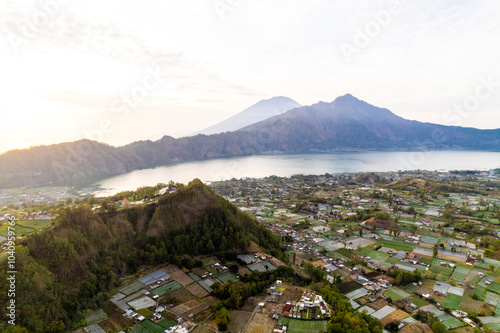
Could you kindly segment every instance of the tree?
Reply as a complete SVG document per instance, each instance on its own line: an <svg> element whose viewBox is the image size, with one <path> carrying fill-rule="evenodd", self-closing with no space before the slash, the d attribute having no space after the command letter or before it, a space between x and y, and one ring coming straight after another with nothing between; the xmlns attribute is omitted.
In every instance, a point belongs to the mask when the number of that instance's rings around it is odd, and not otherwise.
<svg viewBox="0 0 500 333"><path fill-rule="evenodd" d="M435 247L433 249L433 257L436 257L438 254L438 249L439 248Z"/></svg>
<svg viewBox="0 0 500 333"><path fill-rule="evenodd" d="M17 326L8 325L6 329L3 324L0 324L0 332L11 333L27 333L28 331L27 329Z"/></svg>
<svg viewBox="0 0 500 333"><path fill-rule="evenodd" d="M398 330L398 326L399 326L397 322L395 321L393 321L386 325L386 329L391 332L397 332Z"/></svg>
<svg viewBox="0 0 500 333"><path fill-rule="evenodd" d="M215 316L217 325L218 325L218 329L221 331L223 331L227 330L229 323L229 318L227 309L224 307L221 308L221 309L216 312Z"/></svg>
<svg viewBox="0 0 500 333"><path fill-rule="evenodd" d="M401 232L401 229L398 227L390 227L389 230L389 232L394 234L395 237L398 237Z"/></svg>
<svg viewBox="0 0 500 333"><path fill-rule="evenodd" d="M427 323L431 328L434 333L444 333L448 332L448 331L442 322L440 322L438 318L435 314L431 313L427 313L425 318Z"/></svg>
<svg viewBox="0 0 500 333"><path fill-rule="evenodd" d="M318 282L319 282L326 278L326 272L321 269L322 268L317 268L313 265L308 263L309 264L305 264L304 267L305 270L313 281Z"/></svg>
<svg viewBox="0 0 500 333"><path fill-rule="evenodd" d="M412 206L408 209L408 213L414 216L413 217L415 220L417 213L417 212L413 206Z"/></svg>
<svg viewBox="0 0 500 333"><path fill-rule="evenodd" d="M495 266L493 264L489 264L488 267L491 271L494 271L495 270Z"/></svg>
<svg viewBox="0 0 500 333"><path fill-rule="evenodd" d="M435 333L444 333L448 332L448 331L442 322L438 321L434 321L431 326L432 331Z"/></svg>
<svg viewBox="0 0 500 333"><path fill-rule="evenodd" d="M390 220L390 214L386 212L378 212L374 214L375 219L386 220Z"/></svg>

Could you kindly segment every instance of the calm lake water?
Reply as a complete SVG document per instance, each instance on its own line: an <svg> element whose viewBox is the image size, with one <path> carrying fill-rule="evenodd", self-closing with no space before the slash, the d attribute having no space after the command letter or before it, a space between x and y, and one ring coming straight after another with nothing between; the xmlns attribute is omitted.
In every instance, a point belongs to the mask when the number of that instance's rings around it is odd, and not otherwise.
<svg viewBox="0 0 500 333"><path fill-rule="evenodd" d="M270 155L241 157L181 163L134 171L102 180L81 191L81 194L90 194L98 196L107 196L126 190L134 190L139 187L161 183L167 183L171 180L177 182L186 183L193 179L198 178L205 182L237 178L254 177L259 178L273 175L282 176L290 176L296 174L354 173L361 172L382 172L404 170L436 170L440 171L455 170L487 170L500 168L500 152L470 151L428 151L424 152L349 152L309 154Z"/></svg>

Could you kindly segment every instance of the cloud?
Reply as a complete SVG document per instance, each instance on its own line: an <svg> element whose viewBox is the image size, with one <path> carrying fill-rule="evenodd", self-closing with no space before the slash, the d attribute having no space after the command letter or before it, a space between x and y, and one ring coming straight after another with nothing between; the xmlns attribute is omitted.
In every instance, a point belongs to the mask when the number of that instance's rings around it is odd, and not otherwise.
<svg viewBox="0 0 500 333"><path fill-rule="evenodd" d="M83 117L82 127L92 128L100 118L112 115L111 105L141 85L149 69L161 72L162 84L150 92L131 113L129 132L141 115L150 117L161 116L161 121L149 124L151 133L185 132L234 114L263 98L285 95L309 105L323 99L329 101L347 92L373 103L419 120L438 119L443 109L464 98L476 85L478 76L496 73L500 50L500 26L498 22L500 3L486 0L472 2L451 0L407 2L401 1L401 10L392 20L349 65L338 47L343 42L351 43L356 32L374 19L373 13L387 8L389 1L331 2L324 0L299 1L291 0L226 1L232 5L221 20L215 7L221 0L153 0L147 3L136 0L125 0L121 2L89 0L82 2L67 0L0 0L0 41L8 41L1 66L0 89L10 92L3 99L0 114L14 112L25 123L31 122L30 114L39 114L39 118L27 127L36 128L38 120L57 114L62 131L65 123L76 133L72 116ZM489 116L498 121L498 97L492 97ZM467 119L469 124L480 124L480 119ZM61 5L47 9L48 2Z"/></svg>

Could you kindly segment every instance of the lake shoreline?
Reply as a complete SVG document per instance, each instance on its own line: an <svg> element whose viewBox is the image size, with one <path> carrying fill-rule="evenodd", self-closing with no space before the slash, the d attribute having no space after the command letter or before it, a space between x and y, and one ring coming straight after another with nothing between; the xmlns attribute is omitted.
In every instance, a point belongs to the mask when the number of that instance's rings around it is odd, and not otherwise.
<svg viewBox="0 0 500 333"><path fill-rule="evenodd" d="M363 172L388 172L418 170L440 171L461 170L492 170L500 167L500 155L498 151L443 150L423 151L377 151L323 152L300 154L256 155L213 159L200 161L178 162L129 172L101 179L85 185L80 182L79 192L85 190L85 195L107 196L126 190L134 190L139 187L167 183L171 180L177 182L186 183L193 179L198 178L205 182L219 181L234 178L261 178L273 175L287 177L297 174L310 174L319 175L327 173L334 174L349 174Z"/></svg>

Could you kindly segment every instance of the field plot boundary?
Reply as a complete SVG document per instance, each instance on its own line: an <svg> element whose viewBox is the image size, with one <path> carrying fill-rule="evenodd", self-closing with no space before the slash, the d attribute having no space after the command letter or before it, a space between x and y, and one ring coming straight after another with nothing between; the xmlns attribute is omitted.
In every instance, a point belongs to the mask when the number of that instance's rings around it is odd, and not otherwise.
<svg viewBox="0 0 500 333"><path fill-rule="evenodd" d="M400 289L395 287L391 287L384 292L384 296L389 297L394 301L397 300L404 299L411 296L412 295Z"/></svg>
<svg viewBox="0 0 500 333"><path fill-rule="evenodd" d="M156 302L150 298L144 295L145 296L142 296L127 303L136 310L147 308L152 306L156 304Z"/></svg>
<svg viewBox="0 0 500 333"><path fill-rule="evenodd" d="M91 326L100 322L108 319L109 318L107 314L105 313L103 309L99 309L99 310L92 311L87 313L85 316L85 320L88 326Z"/></svg>
<svg viewBox="0 0 500 333"><path fill-rule="evenodd" d="M138 324L143 327L149 331L153 333L162 333L165 329L165 328L156 323L153 322L147 319Z"/></svg>
<svg viewBox="0 0 500 333"><path fill-rule="evenodd" d="M452 309L457 310L459 307L461 303L462 299L462 297L458 295L452 293L448 293L448 294L443 305Z"/></svg>
<svg viewBox="0 0 500 333"><path fill-rule="evenodd" d="M164 296L165 294L172 293L183 288L183 285L178 282L174 280L175 281L171 281L164 285L158 287L152 290L152 293L159 296Z"/></svg>
<svg viewBox="0 0 500 333"><path fill-rule="evenodd" d="M128 296L144 288L145 286L145 284L139 281L136 281L124 287L120 289L119 288L119 292L127 296Z"/></svg>
<svg viewBox="0 0 500 333"><path fill-rule="evenodd" d="M327 320L307 320L291 318L281 316L278 321L280 323L288 327L287 333L304 333L309 332L314 333L318 332L323 332L326 330Z"/></svg>
<svg viewBox="0 0 500 333"><path fill-rule="evenodd" d="M237 276L234 273L230 272L225 272L220 274L216 276L216 278L223 283L225 283L229 281L237 282L238 280Z"/></svg>
<svg viewBox="0 0 500 333"><path fill-rule="evenodd" d="M462 297L464 293L464 289L459 287L451 286L448 289L448 293L454 294L459 296Z"/></svg>
<svg viewBox="0 0 500 333"><path fill-rule="evenodd" d="M452 275L451 274L451 279L461 282L465 281L466 278L470 272L470 269L464 267L458 266L456 266L454 271Z"/></svg>
<svg viewBox="0 0 500 333"><path fill-rule="evenodd" d="M163 279L168 280L170 279L170 275L165 272L166 271L161 270L157 270L157 271L151 273L138 279L138 280L146 285L152 284L153 283L159 280Z"/></svg>
<svg viewBox="0 0 500 333"><path fill-rule="evenodd" d="M497 294L490 291L487 291L485 295L484 302L494 306L498 306L499 303L500 305L500 295Z"/></svg>
<svg viewBox="0 0 500 333"><path fill-rule="evenodd" d="M246 332L251 333L270 332L274 329L275 325L276 322L267 315L266 314L254 313L251 318L249 323L247 325L245 333ZM286 332L290 333L289 331Z"/></svg>

